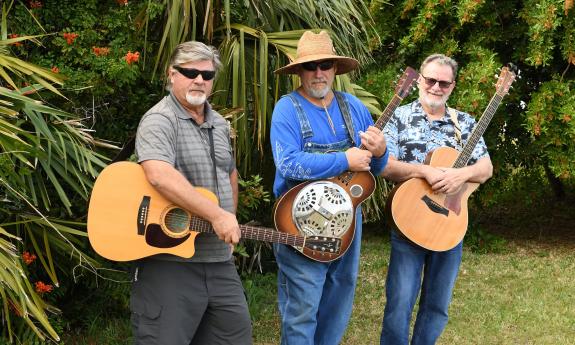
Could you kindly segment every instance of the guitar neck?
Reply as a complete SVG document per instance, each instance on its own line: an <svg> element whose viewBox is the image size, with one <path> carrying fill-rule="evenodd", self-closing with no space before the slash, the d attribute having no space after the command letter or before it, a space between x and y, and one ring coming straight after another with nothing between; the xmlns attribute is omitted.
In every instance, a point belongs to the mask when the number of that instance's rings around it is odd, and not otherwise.
<svg viewBox="0 0 575 345"><path fill-rule="evenodd" d="M240 229L242 238L275 243L285 244L298 247L304 246L306 238L304 236L294 235L277 231L271 228L259 227L244 225L240 225ZM210 222L198 217L192 217L190 223L190 230L202 233L215 233Z"/></svg>
<svg viewBox="0 0 575 345"><path fill-rule="evenodd" d="M461 168L466 166L477 144L487 128L503 98L504 97L496 93L492 98L477 124L476 125L462 151L453 165L454 168Z"/></svg>
<svg viewBox="0 0 575 345"><path fill-rule="evenodd" d="M382 130L390 119L394 112L401 102L403 98L396 94L395 93L392 99L388 104L384 110L382 114L374 125L374 127L378 128L378 129ZM363 144L358 148L362 149L365 149L365 146Z"/></svg>

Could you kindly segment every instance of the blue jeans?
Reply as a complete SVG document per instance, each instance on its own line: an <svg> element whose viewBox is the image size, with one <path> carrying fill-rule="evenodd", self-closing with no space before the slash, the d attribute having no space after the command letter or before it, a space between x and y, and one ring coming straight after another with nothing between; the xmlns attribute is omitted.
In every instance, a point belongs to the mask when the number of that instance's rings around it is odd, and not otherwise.
<svg viewBox="0 0 575 345"><path fill-rule="evenodd" d="M278 267L278 305L281 318L281 345L336 345L340 343L351 315L359 264L359 259L361 240L361 211L356 212L356 222L355 237L347 252L340 258L329 263L316 262L303 256L292 247L280 244L274 244L274 251Z"/></svg>
<svg viewBox="0 0 575 345"><path fill-rule="evenodd" d="M411 243L395 231L391 231L391 254L386 283L386 304L384 312L382 331L380 341L380 345L399 345L408 344L409 338L409 329L412 312L421 287L419 307L411 341L411 345L420 345L435 344L436 340L440 336L448 321L448 309L462 257L462 242L449 251L439 252L431 251ZM423 281L421 278L423 272Z"/></svg>

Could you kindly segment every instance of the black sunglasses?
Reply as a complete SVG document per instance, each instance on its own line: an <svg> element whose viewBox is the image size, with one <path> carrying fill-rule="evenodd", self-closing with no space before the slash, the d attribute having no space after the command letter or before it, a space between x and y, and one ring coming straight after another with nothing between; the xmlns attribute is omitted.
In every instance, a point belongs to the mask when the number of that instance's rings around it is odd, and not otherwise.
<svg viewBox="0 0 575 345"><path fill-rule="evenodd" d="M437 83L439 83L439 87L445 89L449 88L453 83L453 81L448 81L438 80L433 78L429 78L422 75L421 76L425 81L426 85L430 87L434 86Z"/></svg>
<svg viewBox="0 0 575 345"><path fill-rule="evenodd" d="M191 79L195 79L196 78L201 74L202 78L207 81L212 80L215 76L215 71L211 70L200 70L192 68L185 68L178 66L174 66L172 67L187 78Z"/></svg>
<svg viewBox="0 0 575 345"><path fill-rule="evenodd" d="M332 60L324 60L326 61L317 62L313 61L300 64L304 70L311 71L316 71L317 67L321 68L320 69L320 70L325 71L329 70L333 67L335 62Z"/></svg>

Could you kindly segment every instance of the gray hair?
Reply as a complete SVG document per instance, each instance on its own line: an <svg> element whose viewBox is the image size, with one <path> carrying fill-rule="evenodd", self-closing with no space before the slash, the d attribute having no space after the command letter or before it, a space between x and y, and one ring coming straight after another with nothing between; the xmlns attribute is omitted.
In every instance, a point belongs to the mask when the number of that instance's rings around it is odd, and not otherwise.
<svg viewBox="0 0 575 345"><path fill-rule="evenodd" d="M178 45L175 49L171 56L167 72L169 75L170 68L190 62L205 61L211 61L217 74L218 71L222 66L219 53L216 48L197 41L188 41ZM166 90L171 90L171 82L170 78L167 78Z"/></svg>
<svg viewBox="0 0 575 345"><path fill-rule="evenodd" d="M423 72L424 68L431 62L435 62L441 65L449 66L452 70L453 74L453 81L456 78L458 69L458 63L453 59L443 54L433 54L429 56L422 62L422 63L420 67L420 73Z"/></svg>

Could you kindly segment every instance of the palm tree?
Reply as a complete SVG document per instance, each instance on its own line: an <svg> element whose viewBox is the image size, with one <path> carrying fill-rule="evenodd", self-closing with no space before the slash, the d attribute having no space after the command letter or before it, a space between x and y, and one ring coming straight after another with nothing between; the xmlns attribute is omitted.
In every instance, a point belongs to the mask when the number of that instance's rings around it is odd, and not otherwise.
<svg viewBox="0 0 575 345"><path fill-rule="evenodd" d="M48 336L55 340L60 338L49 322L48 313L58 311L42 298L42 294L59 284L56 263L72 260L78 265L94 270L95 261L82 251L82 245L77 236L85 236L85 232L78 230L82 223L63 220L52 215L71 217L74 199L87 200L93 180L100 168L105 165L104 158L93 151L96 142L75 116L45 105L39 100L44 89L60 95L55 85L62 85L62 77L49 70L26 62L12 55L11 48L24 41L36 42L36 38L29 36L7 38L6 16L10 9L4 3L0 36L0 198L0 300L2 307L0 312L3 325L1 335L10 341L35 336L44 339ZM26 265L37 258L49 281L34 281L40 274Z"/></svg>
<svg viewBox="0 0 575 345"><path fill-rule="evenodd" d="M164 27L155 61L155 72L166 71L169 55L178 43L188 40L200 40L218 47L225 66L214 85L215 92L212 101L224 115L229 117L235 133L235 148L240 171L245 176L265 169L264 163L270 164L270 155L264 155L268 150L266 143L273 106L280 96L289 92L299 85L298 77L279 77L272 72L295 57L297 42L306 29L325 29L329 31L339 54L356 57L362 65L371 61L370 46L378 45L379 39L371 24L369 11L363 1L345 0L320 0L234 1L164 0L166 11ZM354 94L363 101L373 114L380 115L378 98L351 82L350 75L337 76L335 88ZM375 200L368 201L366 208L375 218L379 217L382 193L378 192Z"/></svg>

